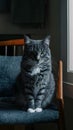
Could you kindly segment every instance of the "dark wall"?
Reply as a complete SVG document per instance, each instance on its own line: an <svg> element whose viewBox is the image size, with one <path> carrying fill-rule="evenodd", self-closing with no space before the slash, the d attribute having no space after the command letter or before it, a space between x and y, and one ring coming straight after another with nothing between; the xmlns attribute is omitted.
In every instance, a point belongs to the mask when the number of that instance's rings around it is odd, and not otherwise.
<svg viewBox="0 0 73 130"><path fill-rule="evenodd" d="M51 47L53 51L52 51L54 56L56 60L59 60L60 58L60 1L58 0L50 0L50 18L49 16L50 23L50 27L51 41Z"/></svg>
<svg viewBox="0 0 73 130"><path fill-rule="evenodd" d="M0 34L6 34L8 35L11 34L20 34L18 35L23 34L21 35L26 34L31 34L31 37L36 39L40 39L45 37L48 34L52 35L51 36L51 47L54 58L55 56L57 61L58 59L59 61L60 55L60 33L59 26L60 22L59 15L59 10L60 12L59 7L60 6L59 3L60 3L59 0L48 0L48 10L47 8L48 13L47 14L49 15L46 15L46 26L43 28L32 28L32 27L30 28L22 27L11 23L10 16L11 15L6 13L1 14L0 12ZM7 39L5 38L13 37L11 36L6 36L4 35L4 37L1 35L0 38L2 41L2 38Z"/></svg>
<svg viewBox="0 0 73 130"><path fill-rule="evenodd" d="M24 35L19 35L13 34L9 35L11 34L0 34L0 41L12 39L17 39L21 38L19 39L24 38Z"/></svg>

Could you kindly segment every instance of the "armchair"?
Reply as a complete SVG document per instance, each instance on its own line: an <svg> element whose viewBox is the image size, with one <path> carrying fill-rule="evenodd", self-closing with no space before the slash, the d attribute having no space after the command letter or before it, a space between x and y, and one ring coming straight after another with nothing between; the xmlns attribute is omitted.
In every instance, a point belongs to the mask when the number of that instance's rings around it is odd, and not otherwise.
<svg viewBox="0 0 73 130"><path fill-rule="evenodd" d="M26 125L27 124L31 124L33 127L33 124L40 123L47 123L52 122L56 123L59 130L65 130L64 112L64 106L63 89L63 62L61 60L59 61L58 72L58 82L56 88L57 86L56 97L56 104L53 104L49 106L50 107L46 109L39 113L33 113L33 114L26 112L25 111L20 109L16 104L9 102L9 98L11 100L15 99L14 98L14 92L13 85L15 81L16 76L17 76L20 71L20 64L22 57L23 56L15 56L16 53L15 50L16 49L15 46L23 46L24 42L24 39L15 39L17 40L0 41L0 46L6 46L6 48L5 52L6 56L0 56L0 125L3 124L11 124L9 125L16 124L22 124ZM7 46L14 46L14 56L7 56ZM5 98L6 100L7 98L8 102L4 102ZM24 47L23 48L24 50Z"/></svg>

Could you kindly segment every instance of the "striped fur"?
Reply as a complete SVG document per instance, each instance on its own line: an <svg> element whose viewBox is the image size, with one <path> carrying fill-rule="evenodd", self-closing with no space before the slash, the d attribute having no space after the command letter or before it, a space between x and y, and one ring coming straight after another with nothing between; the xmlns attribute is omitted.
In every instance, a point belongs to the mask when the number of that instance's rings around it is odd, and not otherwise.
<svg viewBox="0 0 73 130"><path fill-rule="evenodd" d="M21 64L21 72L18 78L17 79L17 98L18 102L20 102L25 109L26 106L27 110L29 108L35 109L40 108L46 108L47 105L50 104L51 101L54 94L55 88L55 83L54 78L52 72L51 55L50 49L49 46L50 38L48 35L45 39L41 40L36 40L30 39L30 38L26 36L25 38L26 38L25 48L24 53Z"/></svg>

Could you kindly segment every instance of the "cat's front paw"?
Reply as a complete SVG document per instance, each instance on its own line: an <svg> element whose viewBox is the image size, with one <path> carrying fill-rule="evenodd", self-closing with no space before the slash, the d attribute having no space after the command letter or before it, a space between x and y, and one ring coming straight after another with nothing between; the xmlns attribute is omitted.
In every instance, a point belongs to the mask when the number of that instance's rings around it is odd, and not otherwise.
<svg viewBox="0 0 73 130"><path fill-rule="evenodd" d="M29 108L28 107L27 112L34 113L35 111L35 109Z"/></svg>
<svg viewBox="0 0 73 130"><path fill-rule="evenodd" d="M42 112L43 109L41 108L36 108L35 111L38 112Z"/></svg>

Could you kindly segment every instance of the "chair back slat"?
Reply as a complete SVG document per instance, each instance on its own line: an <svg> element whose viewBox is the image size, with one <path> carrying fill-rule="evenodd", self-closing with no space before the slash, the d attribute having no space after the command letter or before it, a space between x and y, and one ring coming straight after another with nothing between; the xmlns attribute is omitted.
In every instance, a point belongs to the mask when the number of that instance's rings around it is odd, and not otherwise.
<svg viewBox="0 0 73 130"><path fill-rule="evenodd" d="M14 39L10 40L0 41L0 47L4 48L4 54L1 49L0 56L2 51L2 54L6 56L9 55L16 56L14 55L22 55L20 53L18 54L18 48L17 50L18 46L21 46L22 48L23 49L20 48L21 51L22 49L22 53L23 55L24 49L24 42L25 44L24 39ZM11 51L10 52L10 50L11 50Z"/></svg>
<svg viewBox="0 0 73 130"><path fill-rule="evenodd" d="M7 56L7 52L8 48L9 47L5 46L5 56Z"/></svg>
<svg viewBox="0 0 73 130"><path fill-rule="evenodd" d="M16 46L14 44L13 49L13 56L15 56L16 52Z"/></svg>
<svg viewBox="0 0 73 130"><path fill-rule="evenodd" d="M24 51L24 45L22 49L23 49L23 53Z"/></svg>

